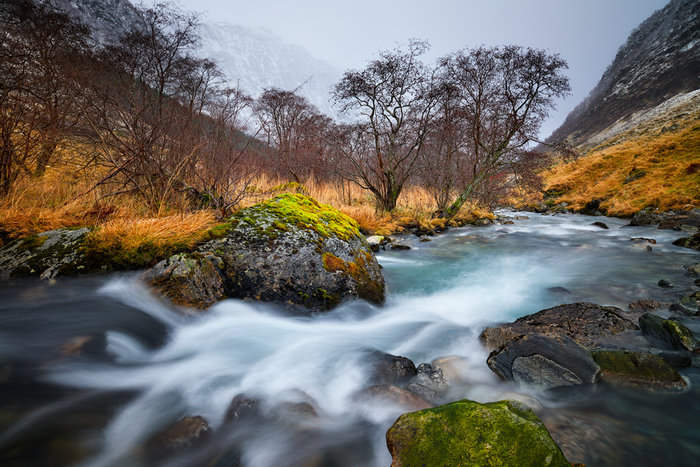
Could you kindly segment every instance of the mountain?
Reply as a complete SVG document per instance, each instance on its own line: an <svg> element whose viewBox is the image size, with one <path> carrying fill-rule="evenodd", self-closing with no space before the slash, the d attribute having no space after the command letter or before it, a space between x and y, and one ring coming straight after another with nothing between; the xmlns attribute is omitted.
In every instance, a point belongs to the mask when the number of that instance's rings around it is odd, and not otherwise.
<svg viewBox="0 0 700 467"><path fill-rule="evenodd" d="M628 216L644 208L687 211L700 206L700 2L696 0L671 0L668 5L644 21L630 36L589 96L569 115L564 123L550 138L550 143L566 139L576 148L580 156L576 161L563 161L545 172L545 191L547 204L586 212L597 211L613 215Z"/></svg>
<svg viewBox="0 0 700 467"><path fill-rule="evenodd" d="M600 81L587 98L570 113L561 127L555 130L549 141L557 141L566 139L575 146L598 143L619 132L620 125L637 113L647 111L665 103L670 99L684 100L683 95L700 88L700 3L696 0L671 0L667 6L656 12L631 33L625 44L620 48L613 62L604 73ZM652 117L654 112L647 114ZM613 128L617 124L617 131Z"/></svg>
<svg viewBox="0 0 700 467"><path fill-rule="evenodd" d="M200 27L201 45L197 53L204 58L209 58L216 62L232 86L239 85L243 91L257 98L265 88L274 87L297 92L327 114L333 114L329 99L332 86L341 78L341 72L325 62L314 57L305 48L284 42L270 31L223 23L202 23ZM102 45L116 40L137 18L134 7L128 0L49 0L53 4L90 27L94 41Z"/></svg>
<svg viewBox="0 0 700 467"><path fill-rule="evenodd" d="M243 90L254 97L258 97L264 88L273 87L294 91L306 98L323 112L333 114L329 99L331 88L341 78L341 72L325 62L314 57L305 48L285 42L269 31L224 23L205 24L200 26L201 44L201 55L211 59L218 64L230 82L234 84L238 83Z"/></svg>
<svg viewBox="0 0 700 467"><path fill-rule="evenodd" d="M134 6L127 0L51 0L47 2L59 8L71 16L78 19L90 28L92 38L99 44L105 44L113 41L123 33L137 18Z"/></svg>

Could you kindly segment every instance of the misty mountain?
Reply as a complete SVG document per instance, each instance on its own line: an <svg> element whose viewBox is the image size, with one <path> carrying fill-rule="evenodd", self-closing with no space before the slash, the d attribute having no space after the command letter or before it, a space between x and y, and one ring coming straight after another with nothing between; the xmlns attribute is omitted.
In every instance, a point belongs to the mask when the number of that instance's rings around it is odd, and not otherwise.
<svg viewBox="0 0 700 467"><path fill-rule="evenodd" d="M303 47L287 43L269 31L222 23L200 24L201 46L197 54L204 58L209 58L216 62L232 86L239 85L243 91L254 97L258 97L264 88L273 87L294 91L307 99L325 113L333 114L329 99L330 88L340 79L341 72L325 62L314 57ZM88 26L96 43L105 44L116 40L137 18L134 7L128 0L51 0L53 4L80 20Z"/></svg>
<svg viewBox="0 0 700 467"><path fill-rule="evenodd" d="M307 99L325 113L333 114L329 100L331 87L341 78L341 72L325 62L314 57L303 47L287 43L265 29L256 29L224 23L202 24L200 29L202 41L201 46L201 55L211 59L217 63L232 84L238 83L243 90L254 97L258 97L264 88L275 87L296 92Z"/></svg>
<svg viewBox="0 0 700 467"><path fill-rule="evenodd" d="M624 45L619 49L613 62L604 73L600 81L585 100L570 113L563 124L552 135L548 141L567 139L575 146L605 140L614 133L610 127L621 128L636 114L648 119L657 114L652 109L672 100L673 105L697 99L696 93L691 93L700 87L700 3L696 0L671 0L667 6L657 11L632 32Z"/></svg>

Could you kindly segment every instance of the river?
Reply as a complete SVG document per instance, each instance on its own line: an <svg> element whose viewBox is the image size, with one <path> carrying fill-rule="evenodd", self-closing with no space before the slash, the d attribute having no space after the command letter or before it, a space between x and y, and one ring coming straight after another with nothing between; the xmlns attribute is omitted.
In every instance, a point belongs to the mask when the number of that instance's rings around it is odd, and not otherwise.
<svg viewBox="0 0 700 467"><path fill-rule="evenodd" d="M511 385L498 379L485 364L487 356L477 337L487 324L509 321L551 306L580 301L623 307L643 297L672 302L694 281L681 266L700 262L699 252L670 245L681 233L649 227L624 227L625 220L577 215L544 216L530 213L513 224L453 229L426 242L411 236L398 239L412 247L409 251L381 251L378 256L387 284L387 302L380 308L361 302L347 303L330 312L308 316L293 315L279 306L225 300L201 315L184 315L140 285L135 274L57 280L54 285L33 280L0 283L0 465L80 465L94 466L199 465L309 466L313 465L386 466L392 463L383 436L403 409L392 403L373 403L357 396L369 383L370 370L366 355L372 349L410 358L416 365L446 356L458 356L459 381L452 384L447 400L467 398L483 402L516 396L530 402L572 461L590 466L653 465L695 465L700 456L700 375L696 365L681 372L691 384L689 392L675 395L600 386L545 392ZM213 431L206 441L192 449L154 454L149 443L158 432L183 416L204 416ZM233 425L224 422L230 401L240 393L259 401L259 410L266 416ZM283 409L300 401L312 407L313 415ZM657 241L650 251L630 238L647 237ZM684 318L683 323L700 334L697 318ZM679 285L672 290L658 287L660 277ZM607 223L609 231L590 224L596 220Z"/></svg>

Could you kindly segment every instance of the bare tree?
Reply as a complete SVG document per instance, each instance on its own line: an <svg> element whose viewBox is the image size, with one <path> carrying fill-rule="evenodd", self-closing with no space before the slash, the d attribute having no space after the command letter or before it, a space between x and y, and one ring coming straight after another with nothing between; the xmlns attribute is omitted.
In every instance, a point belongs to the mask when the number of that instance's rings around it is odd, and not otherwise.
<svg viewBox="0 0 700 467"><path fill-rule="evenodd" d="M561 74L568 64L556 54L549 54L544 51L516 46L508 46L500 48L481 48L457 52L441 61L442 73L459 89L460 105L465 113L469 152L472 158L468 176L468 182L451 205L438 214L442 217L451 219L484 181L509 169L519 162L519 154L531 142L535 140L542 121L554 106L554 99L566 94L570 90L568 78Z"/></svg>
<svg viewBox="0 0 700 467"><path fill-rule="evenodd" d="M345 150L347 157L355 157L361 154L361 159L351 160L351 166L358 169L352 178L374 194L379 208L388 211L394 210L399 196L405 184L414 172L421 152L432 114L433 104L431 100L429 72L418 58L428 49L427 43L411 40L407 51L397 50L383 52L362 71L348 71L336 86L333 95L335 101L343 112L357 112L363 123L353 130L354 137L362 135L361 141L366 141L370 146L359 153L353 149L351 154Z"/></svg>
<svg viewBox="0 0 700 467"><path fill-rule="evenodd" d="M9 0L0 5L0 103L0 196L7 194L20 173L30 173L33 169L37 175L41 175L61 141L78 124L79 118L76 111L75 96L72 91L75 87L74 64L80 55L86 52L87 29L49 5L28 0Z"/></svg>

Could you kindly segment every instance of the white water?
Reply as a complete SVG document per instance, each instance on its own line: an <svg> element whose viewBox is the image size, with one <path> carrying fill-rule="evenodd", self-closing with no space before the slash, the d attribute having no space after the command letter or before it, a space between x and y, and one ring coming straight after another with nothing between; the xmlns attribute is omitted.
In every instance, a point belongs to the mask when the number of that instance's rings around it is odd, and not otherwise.
<svg viewBox="0 0 700 467"><path fill-rule="evenodd" d="M251 428L244 434L217 437L214 450L234 438L239 441L244 466L299 465L311 461L317 452L347 446L364 445L363 464L388 465L391 459L384 445L384 432L407 407L358 399L358 393L370 384L367 351L373 349L410 358L417 364L452 354L463 358L461 383L453 385L448 400L468 398L484 402L512 396L513 387L497 379L485 364L487 354L478 341L478 333L489 323L508 321L546 307L573 301L590 301L621 306L647 296L664 299L672 294L655 286L661 276L680 283L684 278L681 264L699 261L697 253L669 245L679 233L638 228L622 230L623 221L602 218L612 230L602 230L589 224L596 218L573 216L554 218L529 214L533 219L509 225L454 230L425 244L414 238L401 239L414 247L408 252L383 252L378 257L388 281L387 304L378 308L362 302L348 303L331 312L305 317L293 316L274 306L226 299L204 314L183 316L130 277L114 277L98 290L97 296L137 309L161 323L169 331L164 346L153 349L122 328L106 331L107 361L63 361L50 365L41 379L69 387L99 390L135 390L137 395L118 410L91 447L96 453L86 466L140 465L140 446L157 432L183 416L200 415L207 419L215 433L225 431L224 416L233 397L241 394L261 400L262 410L273 415L282 402L311 402L319 416L309 433L282 420L278 425ZM659 242L649 253L628 240L636 236L653 237ZM171 465L188 465L193 459L167 459ZM551 290L563 286L569 291L564 298Z"/></svg>

